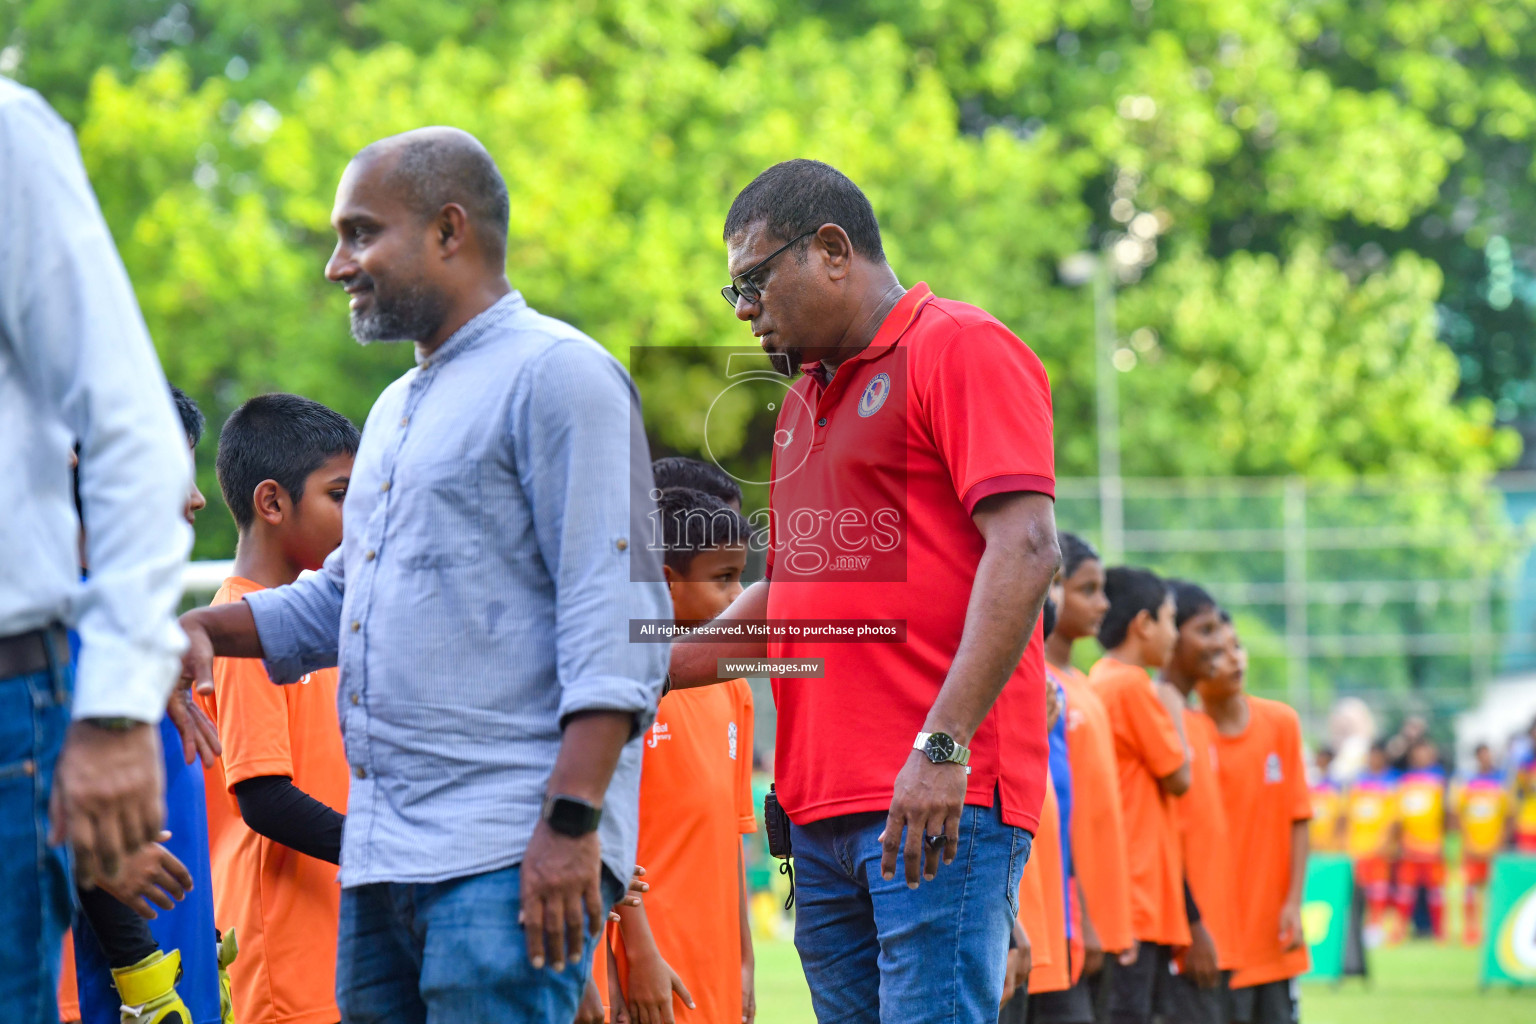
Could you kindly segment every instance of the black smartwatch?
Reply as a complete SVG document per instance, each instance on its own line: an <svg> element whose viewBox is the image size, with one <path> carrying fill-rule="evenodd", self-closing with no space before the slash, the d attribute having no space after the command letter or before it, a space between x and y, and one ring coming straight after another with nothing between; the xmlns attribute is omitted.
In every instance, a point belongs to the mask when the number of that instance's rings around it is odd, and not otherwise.
<svg viewBox="0 0 1536 1024"><path fill-rule="evenodd" d="M553 831L567 837L578 838L596 831L602 818L602 808L579 798L557 794L545 796L541 817Z"/></svg>

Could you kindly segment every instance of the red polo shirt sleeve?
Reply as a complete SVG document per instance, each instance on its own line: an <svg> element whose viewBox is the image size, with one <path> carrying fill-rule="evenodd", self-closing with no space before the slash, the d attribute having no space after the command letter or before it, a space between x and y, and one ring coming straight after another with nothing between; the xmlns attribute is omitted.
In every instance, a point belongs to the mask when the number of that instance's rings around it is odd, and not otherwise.
<svg viewBox="0 0 1536 1024"><path fill-rule="evenodd" d="M962 325L939 353L918 399L923 419L950 472L955 489L968 513L986 496L1013 491L1034 491L1054 497L1053 416L1049 381L1041 362L1031 349L994 319Z"/></svg>

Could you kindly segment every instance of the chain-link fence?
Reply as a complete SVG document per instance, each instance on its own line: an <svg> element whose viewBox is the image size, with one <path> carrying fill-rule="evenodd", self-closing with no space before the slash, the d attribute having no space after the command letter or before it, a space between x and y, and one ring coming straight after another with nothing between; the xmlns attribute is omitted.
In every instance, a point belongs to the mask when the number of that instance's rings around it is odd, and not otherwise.
<svg viewBox="0 0 1536 1024"><path fill-rule="evenodd" d="M1058 482L1057 524L1100 545L1108 560L1145 565L1165 575L1201 582L1230 609L1251 653L1250 686L1257 692L1286 699L1315 727L1337 697L1357 695L1390 716L1410 710L1444 716L1469 704L1488 680L1498 674L1536 668L1536 557L1536 474L1511 474L1493 479L1391 479L1324 481L1299 478L1068 479Z"/></svg>

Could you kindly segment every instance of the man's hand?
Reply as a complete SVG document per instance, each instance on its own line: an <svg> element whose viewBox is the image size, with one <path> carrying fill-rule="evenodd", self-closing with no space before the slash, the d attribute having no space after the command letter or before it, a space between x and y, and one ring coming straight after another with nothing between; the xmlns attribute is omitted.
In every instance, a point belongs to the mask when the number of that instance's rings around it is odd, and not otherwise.
<svg viewBox="0 0 1536 1024"><path fill-rule="evenodd" d="M158 728L143 723L122 731L104 729L82 720L71 723L56 768L50 808L50 844L71 843L75 855L77 877L83 886L117 875L123 858L156 839L164 823L164 784Z"/></svg>
<svg viewBox="0 0 1536 1024"><path fill-rule="evenodd" d="M605 1019L603 1006L600 994L594 981L589 977L577 1013L574 1024L604 1024Z"/></svg>
<svg viewBox="0 0 1536 1024"><path fill-rule="evenodd" d="M895 878L898 850L904 855L906 883L912 889L918 888L920 869L925 880L933 880L938 869L941 849L944 863L951 863L957 855L960 816L963 810L967 776L964 766L954 764L933 764L922 751L912 750L895 783L893 801L880 841L882 845L881 874L887 881Z"/></svg>
<svg viewBox="0 0 1536 1024"><path fill-rule="evenodd" d="M168 700L166 713L176 727L181 737L185 762L189 765L200 759L205 767L212 767L222 752L222 746L216 726L192 698L190 690L179 684Z"/></svg>
<svg viewBox="0 0 1536 1024"><path fill-rule="evenodd" d="M524 928L530 962L536 970L545 966L546 949L554 971L562 971L567 962L579 962L587 934L596 934L607 917L600 890L600 842L596 831L575 839L555 833L542 820L536 827L528 845L520 872L521 904L520 922Z"/></svg>
<svg viewBox="0 0 1536 1024"><path fill-rule="evenodd" d="M637 1024L675 1024L675 1014L673 1006L673 992L677 994L690 1010L696 1007L682 980L658 953L651 952L637 954L632 950L629 959L629 976L628 1007L631 1019Z"/></svg>
<svg viewBox="0 0 1536 1024"><path fill-rule="evenodd" d="M754 1024L756 1013L755 990L755 961L745 960L742 965L741 977L742 991L742 1024Z"/></svg>
<svg viewBox="0 0 1536 1024"><path fill-rule="evenodd" d="M1185 962L1190 974L1200 988L1207 989L1213 988L1219 983L1220 973L1214 939L1202 921L1190 925L1191 943L1185 955Z"/></svg>
<svg viewBox="0 0 1536 1024"><path fill-rule="evenodd" d="M1288 901L1282 907L1279 917L1279 938L1285 951L1290 951L1300 947L1304 941L1304 933L1299 902Z"/></svg>
<svg viewBox="0 0 1536 1024"><path fill-rule="evenodd" d="M213 665L215 654L213 641L199 614L203 609L195 609L182 615L179 623L188 640L188 645L182 656L182 672L178 686L179 690L195 689L199 694L208 695L214 694Z"/></svg>
<svg viewBox="0 0 1536 1024"><path fill-rule="evenodd" d="M124 862L122 871L115 877L98 879L99 887L146 920L156 919L158 915L151 904L169 912L193 887L193 881L187 868L161 844L171 836L170 832L161 832L157 841L143 847Z"/></svg>
<svg viewBox="0 0 1536 1024"><path fill-rule="evenodd" d="M1099 973L1104 963L1105 953L1099 933L1087 913L1083 913L1081 917L1083 936L1083 974L1090 976Z"/></svg>
<svg viewBox="0 0 1536 1024"><path fill-rule="evenodd" d="M1000 1005L1006 1005L1021 987L1027 990L1028 977L1032 969L1032 948L1028 937L1021 924L1015 919L1013 926L1015 948L1008 951L1005 973L1004 988Z"/></svg>
<svg viewBox="0 0 1536 1024"><path fill-rule="evenodd" d="M1117 959L1120 966L1129 967L1136 963L1139 957L1140 943L1140 939L1132 938L1130 946L1119 954Z"/></svg>

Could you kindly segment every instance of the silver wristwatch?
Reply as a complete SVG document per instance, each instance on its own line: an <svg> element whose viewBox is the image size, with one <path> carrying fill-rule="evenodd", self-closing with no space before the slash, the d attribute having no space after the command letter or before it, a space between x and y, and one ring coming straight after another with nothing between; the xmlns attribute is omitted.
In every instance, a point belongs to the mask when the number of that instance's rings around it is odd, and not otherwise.
<svg viewBox="0 0 1536 1024"><path fill-rule="evenodd" d="M934 764L952 763L964 766L968 763L971 754L970 749L959 744L953 737L941 732L919 732L916 737L913 748L922 752Z"/></svg>

